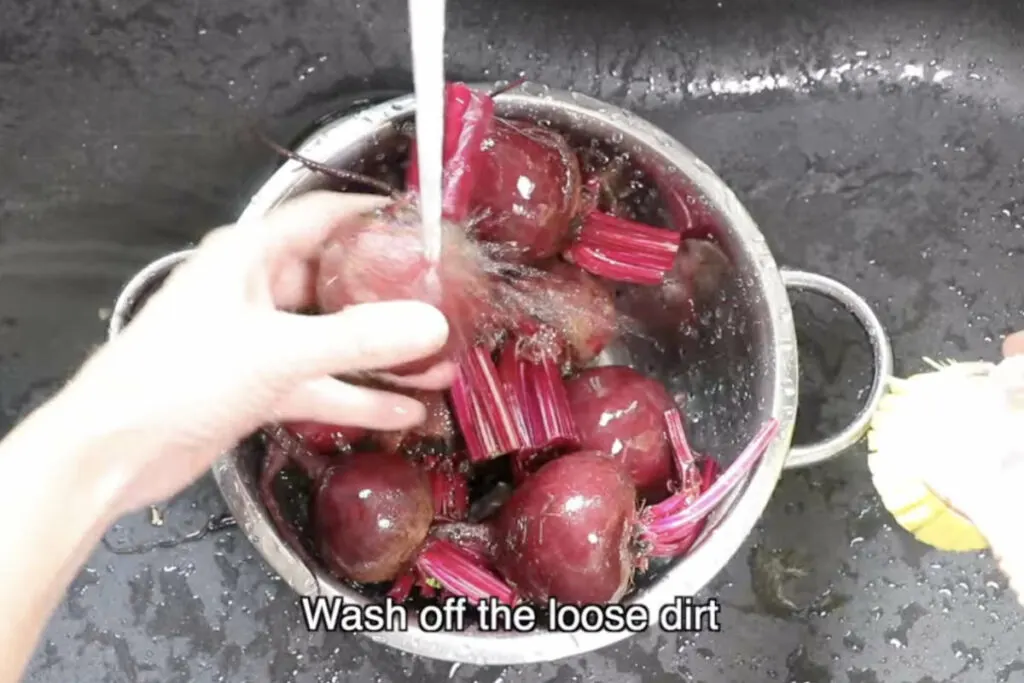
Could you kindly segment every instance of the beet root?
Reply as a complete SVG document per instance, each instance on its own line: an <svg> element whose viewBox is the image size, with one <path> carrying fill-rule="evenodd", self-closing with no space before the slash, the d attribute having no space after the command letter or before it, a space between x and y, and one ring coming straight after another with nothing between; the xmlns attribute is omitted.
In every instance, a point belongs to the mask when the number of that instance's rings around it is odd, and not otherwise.
<svg viewBox="0 0 1024 683"><path fill-rule="evenodd" d="M599 451L621 461L637 488L640 497L649 503L659 502L670 494L675 472L673 454L664 418L665 411L676 408L671 397L660 383L625 366L605 366L585 370L565 384L570 407L580 437L580 449Z"/></svg>
<svg viewBox="0 0 1024 683"><path fill-rule="evenodd" d="M393 595L405 596L414 584L429 587L436 581L450 594L474 598L493 597L508 603L517 599L512 589L486 566L486 559L440 538L428 537L435 514L444 519L464 519L468 506L467 489L459 471L426 466L395 453L357 452L336 459L316 453L284 430L276 427L265 430L270 442L259 481L260 495L275 526L305 563L314 563L294 526L284 516L273 490L274 480L287 464L295 465L313 482L310 518L314 544L324 564L338 578L365 583L394 582Z"/></svg>
<svg viewBox="0 0 1024 683"><path fill-rule="evenodd" d="M732 273L732 264L725 252L712 241L697 239L686 239L682 243L677 257L672 267L666 274L660 286L635 289L629 292L630 306L636 316L655 329L668 331L689 330L698 324L700 317L715 306L721 295L723 287Z"/></svg>
<svg viewBox="0 0 1024 683"><path fill-rule="evenodd" d="M407 299L419 300L436 306L445 314L453 328L465 338L471 338L489 312L490 283L483 262L484 256L456 225L446 224L441 262L435 266L427 258L417 211L396 205L378 212L375 219L361 226L343 225L325 245L318 264L317 297L320 310L329 314L352 304Z"/></svg>
<svg viewBox="0 0 1024 683"><path fill-rule="evenodd" d="M392 580L410 566L428 533L434 513L431 483L425 471L402 456L392 453L357 453L347 457L324 473L314 493L311 517L319 551L325 563L337 575L356 581L372 583Z"/></svg>
<svg viewBox="0 0 1024 683"><path fill-rule="evenodd" d="M483 142L486 153L479 164L471 198L472 206L480 214L473 228L481 240L498 243L506 247L504 258L510 262L535 263L557 255L571 238L571 226L580 205L581 179L577 158L562 136L555 132L538 126L518 121L494 119L489 137Z"/></svg>
<svg viewBox="0 0 1024 683"><path fill-rule="evenodd" d="M573 365L580 367L592 361L618 333L618 318L613 296L601 282L582 270L562 261L555 261L548 266L545 276L524 281L520 284L529 307L528 315L540 324L557 332L561 341L565 344Z"/></svg>
<svg viewBox="0 0 1024 683"><path fill-rule="evenodd" d="M706 466L699 496L684 488L656 505L637 508L635 487L622 461L597 451L580 451L549 461L520 483L493 521L493 563L520 596L540 603L552 598L564 603L610 603L619 601L630 587L634 571L644 571L651 557L677 557L693 545L711 511L725 500L765 453L778 429L778 420L768 420L721 477L712 462Z"/></svg>
<svg viewBox="0 0 1024 683"><path fill-rule="evenodd" d="M565 603L605 603L618 601L628 589L633 571L632 541L635 518L635 489L626 471L615 461L598 452L576 452L548 462L515 490L494 520L495 535L494 562L503 576L526 599L543 602L550 597Z"/></svg>

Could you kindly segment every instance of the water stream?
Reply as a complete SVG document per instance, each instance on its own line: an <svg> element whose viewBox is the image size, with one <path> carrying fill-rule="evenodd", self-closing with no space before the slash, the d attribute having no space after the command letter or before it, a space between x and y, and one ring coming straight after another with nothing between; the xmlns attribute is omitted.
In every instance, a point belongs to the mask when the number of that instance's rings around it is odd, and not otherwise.
<svg viewBox="0 0 1024 683"><path fill-rule="evenodd" d="M442 188L445 92L444 55L445 17L445 0L408 0L413 79L416 102L415 118L420 195L420 205L425 254L430 263L436 264L440 258L442 239Z"/></svg>

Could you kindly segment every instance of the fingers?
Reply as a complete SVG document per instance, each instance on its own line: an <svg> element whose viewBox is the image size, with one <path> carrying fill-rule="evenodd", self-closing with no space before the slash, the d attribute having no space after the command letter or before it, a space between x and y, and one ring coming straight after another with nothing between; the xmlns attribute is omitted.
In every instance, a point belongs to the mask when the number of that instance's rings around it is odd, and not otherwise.
<svg viewBox="0 0 1024 683"><path fill-rule="evenodd" d="M397 301L350 306L337 313L327 315L307 316L276 312L272 316L267 332L259 342L265 347L269 362L279 373L309 378L372 370L383 370L426 357L439 351L446 343L449 331L446 319L436 308L420 302Z"/></svg>
<svg viewBox="0 0 1024 683"><path fill-rule="evenodd" d="M426 409L422 403L406 396L379 390L355 386L330 378L322 378L307 381L292 392L278 405L276 411L279 421L312 421L358 427L383 431L405 430L422 423L426 418Z"/></svg>
<svg viewBox="0 0 1024 683"><path fill-rule="evenodd" d="M282 204L250 226L239 225L244 229L258 231L264 248L276 258L305 260L315 257L333 232L347 222L359 223L363 216L390 203L390 198L381 196L321 191L315 191L300 196Z"/></svg>
<svg viewBox="0 0 1024 683"><path fill-rule="evenodd" d="M424 372L419 374L402 376L386 372L374 373L377 378L386 383L396 387L416 389L431 391L437 391L449 388L454 381L456 374L456 365L449 361L441 361Z"/></svg>
<svg viewBox="0 0 1024 683"><path fill-rule="evenodd" d="M366 214L387 205L391 199L378 196L317 191L303 195L282 205L268 214L255 226L261 234L257 241L263 251L261 256L270 279L270 296L275 306L288 310L296 310L314 303L316 269L314 265L327 241L348 223L353 230L360 224Z"/></svg>
<svg viewBox="0 0 1024 683"><path fill-rule="evenodd" d="M1024 354L1024 331L1020 331L1006 337L1003 343L1003 355L1007 357L1017 355Z"/></svg>
<svg viewBox="0 0 1024 683"><path fill-rule="evenodd" d="M270 297L274 305L278 308L288 311L300 310L316 302L316 270L315 265L307 261L295 261L282 263L276 273L270 271Z"/></svg>
<svg viewBox="0 0 1024 683"><path fill-rule="evenodd" d="M287 201L261 217L218 228L206 235L182 270L204 272L203 281L215 276L244 285L247 277L257 265L270 277L270 295L277 307L296 308L309 304L314 273L313 262L330 236L347 222L357 225L367 213L387 205L391 199L381 196L319 191L314 191Z"/></svg>

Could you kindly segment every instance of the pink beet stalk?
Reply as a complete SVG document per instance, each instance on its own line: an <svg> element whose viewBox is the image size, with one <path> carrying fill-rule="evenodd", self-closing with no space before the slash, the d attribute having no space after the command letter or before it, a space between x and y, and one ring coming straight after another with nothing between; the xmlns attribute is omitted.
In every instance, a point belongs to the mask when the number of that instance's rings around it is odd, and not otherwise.
<svg viewBox="0 0 1024 683"><path fill-rule="evenodd" d="M398 577L392 584L387 594L394 602L404 602L411 594L416 582L416 575L412 572L406 572Z"/></svg>
<svg viewBox="0 0 1024 683"><path fill-rule="evenodd" d="M448 220L463 221L469 214L471 192L477 167L486 152L481 147L489 132L494 116L494 102L489 95L475 91L461 83L453 83L446 86L446 97L443 188L442 207L443 213ZM419 188L418 168L416 161L416 148L413 144L406 176L407 187L413 191Z"/></svg>
<svg viewBox="0 0 1024 683"><path fill-rule="evenodd" d="M677 557L682 555L690 549L704 530L707 522L707 516L692 524L678 535L678 540L660 539L652 548L651 555L661 557ZM710 458L704 458L697 469L698 483L697 496L703 491L707 491L720 475L720 469L717 462Z"/></svg>
<svg viewBox="0 0 1024 683"><path fill-rule="evenodd" d="M521 450L525 446L526 436L522 430L522 424L506 395L489 351L480 347L474 347L462 355L456 379L451 390L452 401L458 423L466 441L469 458L475 462L491 459Z"/></svg>
<svg viewBox="0 0 1024 683"><path fill-rule="evenodd" d="M518 598L512 588L495 574L483 566L478 560L446 541L435 539L429 539L421 551L416 562L416 569L427 579L433 579L447 591L458 596L465 596L471 601L478 601L492 597L502 602L513 606Z"/></svg>
<svg viewBox="0 0 1024 683"><path fill-rule="evenodd" d="M565 253L566 258L591 274L611 280L644 285L659 285L674 262L680 246L681 236L677 231L649 226L594 210L588 213L576 240Z"/></svg>
<svg viewBox="0 0 1024 683"><path fill-rule="evenodd" d="M731 466L694 500L689 498L685 490L681 490L663 501L643 511L644 530L643 537L652 547L651 556L673 556L679 544L694 534L694 530L735 488L745 475L749 473L767 450L779 427L778 420L773 418L763 426Z"/></svg>
<svg viewBox="0 0 1024 683"><path fill-rule="evenodd" d="M675 409L666 411L664 415L668 434L673 453L676 470L679 480L676 484L676 490L685 494L691 504L702 491L702 479L697 463L697 459L689 445L685 430L681 413Z"/></svg>
<svg viewBox="0 0 1024 683"><path fill-rule="evenodd" d="M540 354L535 359L522 352L517 338L504 346L500 356L498 369L503 383L515 406L521 413L526 435L526 450L533 452L553 448L579 448L580 437L571 412L568 397L558 364L551 354Z"/></svg>
<svg viewBox="0 0 1024 683"><path fill-rule="evenodd" d="M434 458L429 465L428 475L430 479L433 496L435 513L435 522L456 522L465 520L468 514L469 506L469 487L465 476L450 461L442 461L438 458Z"/></svg>

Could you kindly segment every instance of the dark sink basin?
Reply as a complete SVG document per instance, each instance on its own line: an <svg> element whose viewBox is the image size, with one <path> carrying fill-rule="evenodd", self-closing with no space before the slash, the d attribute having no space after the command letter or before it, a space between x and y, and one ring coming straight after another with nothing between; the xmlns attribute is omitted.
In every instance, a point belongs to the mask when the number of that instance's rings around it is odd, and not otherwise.
<svg viewBox="0 0 1024 683"><path fill-rule="evenodd" d="M565 0L449 1L450 76L475 81L525 76L620 104L645 116L695 151L735 188L784 264L832 274L869 299L890 329L899 374L922 369L919 357L996 358L999 337L1024 325L1024 172L1024 70L1024 8L1013 2L782 0ZM7 427L55 387L103 334L102 316L127 278L151 259L184 246L218 223L230 221L277 160L248 133L255 123L287 142L317 119L366 99L410 88L405 4L397 0L343 0L102 3L14 2L0 2L0 279L0 393ZM721 633L649 634L584 658L531 667L484 670L413 659L349 635L305 633L290 589L274 579L237 530L217 531L191 543L130 555L99 548L47 631L28 678L34 681L295 681L445 679L487 681L651 680L845 682L1024 681L1020 611L989 557L931 552L894 528L871 490L861 448L823 466L786 474L760 527L708 593L724 602ZM796 302L805 378L798 441L828 433L850 416L868 383L869 353L852 321L813 300ZM206 480L165 507L161 528L144 516L127 520L109 536L115 548L197 529L224 507Z"/></svg>

